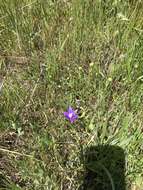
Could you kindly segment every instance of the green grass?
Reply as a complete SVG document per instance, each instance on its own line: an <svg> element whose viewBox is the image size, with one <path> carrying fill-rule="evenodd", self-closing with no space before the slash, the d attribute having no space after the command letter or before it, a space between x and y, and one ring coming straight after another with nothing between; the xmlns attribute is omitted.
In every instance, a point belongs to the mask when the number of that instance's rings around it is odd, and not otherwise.
<svg viewBox="0 0 143 190"><path fill-rule="evenodd" d="M133 189L133 185L141 190L141 184L143 176L143 133L142 135L143 127L143 55L143 2L139 0L134 1L110 0L55 0L0 0L0 79L3 83L3 87L0 93L0 171L1 189L25 190L74 190L78 188L82 182L82 174L84 170L83 162L81 156L81 152L86 150L88 147L107 144L119 146L124 149L126 157L126 179L128 187ZM63 113L70 104L75 110L78 106L77 101L80 101L80 118L72 125L63 117Z"/></svg>

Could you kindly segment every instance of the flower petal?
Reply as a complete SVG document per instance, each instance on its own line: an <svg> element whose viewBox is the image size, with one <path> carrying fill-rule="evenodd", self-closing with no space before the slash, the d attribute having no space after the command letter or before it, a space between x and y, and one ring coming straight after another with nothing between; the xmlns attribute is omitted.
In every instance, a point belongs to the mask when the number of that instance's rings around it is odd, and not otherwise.
<svg viewBox="0 0 143 190"><path fill-rule="evenodd" d="M68 109L69 114L70 113L74 113L74 111L70 106Z"/></svg>
<svg viewBox="0 0 143 190"><path fill-rule="evenodd" d="M64 116L69 119L69 113L68 112L64 112Z"/></svg>

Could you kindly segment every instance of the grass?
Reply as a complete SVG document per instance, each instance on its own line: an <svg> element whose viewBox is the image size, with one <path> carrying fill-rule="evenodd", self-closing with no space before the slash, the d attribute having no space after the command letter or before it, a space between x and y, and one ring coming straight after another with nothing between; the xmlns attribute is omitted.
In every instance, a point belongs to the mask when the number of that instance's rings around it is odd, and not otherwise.
<svg viewBox="0 0 143 190"><path fill-rule="evenodd" d="M107 144L119 146L125 151L126 159L126 181L128 189L142 189L143 174L142 170L143 166L143 137L142 132L143 116L143 27L143 2L139 0L134 1L110 0L106 1L96 0L59 0L55 1L51 0L25 0L21 1L17 0L0 0L0 78L1 82L0 103L0 171L1 189L24 190L22 189L47 190L73 190L78 189L82 182L82 176L84 169L81 153L85 151L88 147ZM63 113L69 105L80 110L80 118L72 125L63 117Z"/></svg>

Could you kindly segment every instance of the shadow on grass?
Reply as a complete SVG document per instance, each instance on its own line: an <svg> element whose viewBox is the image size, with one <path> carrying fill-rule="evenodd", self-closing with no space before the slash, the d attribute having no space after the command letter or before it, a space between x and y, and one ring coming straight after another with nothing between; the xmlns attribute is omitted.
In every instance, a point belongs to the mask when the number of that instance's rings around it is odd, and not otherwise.
<svg viewBox="0 0 143 190"><path fill-rule="evenodd" d="M124 175L125 169L125 155L123 149L117 146L103 145L105 146L100 145L102 146L93 146L87 149L84 156L85 174L83 183L79 190L126 190L125 183L125 173Z"/></svg>

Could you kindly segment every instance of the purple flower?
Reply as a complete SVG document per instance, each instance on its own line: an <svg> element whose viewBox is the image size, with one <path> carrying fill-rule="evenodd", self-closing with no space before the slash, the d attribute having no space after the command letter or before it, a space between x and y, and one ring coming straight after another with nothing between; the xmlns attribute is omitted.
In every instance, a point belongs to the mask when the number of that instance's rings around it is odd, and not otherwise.
<svg viewBox="0 0 143 190"><path fill-rule="evenodd" d="M75 112L75 110L74 110L70 107L69 107L67 112L64 112L64 116L72 123L78 118L78 116Z"/></svg>

